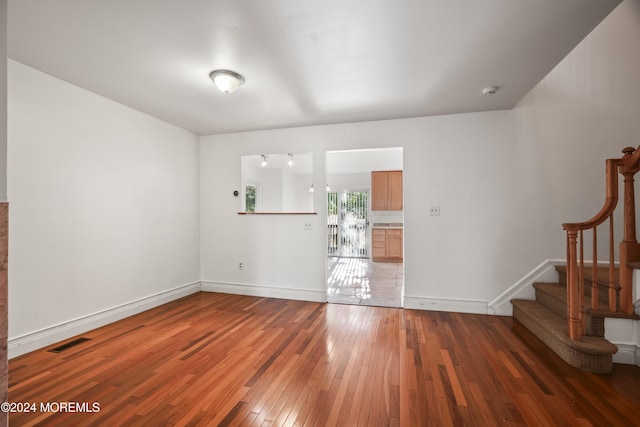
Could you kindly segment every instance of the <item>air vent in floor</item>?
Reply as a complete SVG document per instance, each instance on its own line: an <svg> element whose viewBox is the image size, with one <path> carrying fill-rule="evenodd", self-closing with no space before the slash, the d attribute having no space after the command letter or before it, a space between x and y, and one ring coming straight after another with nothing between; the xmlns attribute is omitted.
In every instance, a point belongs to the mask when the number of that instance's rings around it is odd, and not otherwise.
<svg viewBox="0 0 640 427"><path fill-rule="evenodd" d="M58 353L62 352L70 348L80 344L87 341L91 340L90 338L86 338L82 337L74 340L61 345L52 349L48 350L49 352Z"/></svg>

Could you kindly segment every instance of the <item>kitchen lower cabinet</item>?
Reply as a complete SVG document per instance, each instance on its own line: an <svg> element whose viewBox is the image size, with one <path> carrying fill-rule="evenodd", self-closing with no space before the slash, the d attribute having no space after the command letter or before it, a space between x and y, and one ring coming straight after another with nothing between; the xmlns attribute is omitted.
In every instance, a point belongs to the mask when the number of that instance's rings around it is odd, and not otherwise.
<svg viewBox="0 0 640 427"><path fill-rule="evenodd" d="M378 262L403 262L403 229L386 229L372 228L372 260Z"/></svg>

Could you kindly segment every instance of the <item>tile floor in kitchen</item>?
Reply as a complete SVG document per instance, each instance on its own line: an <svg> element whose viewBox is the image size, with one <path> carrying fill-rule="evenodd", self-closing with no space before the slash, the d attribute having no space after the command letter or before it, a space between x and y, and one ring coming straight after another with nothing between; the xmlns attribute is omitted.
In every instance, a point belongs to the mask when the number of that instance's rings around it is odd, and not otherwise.
<svg viewBox="0 0 640 427"><path fill-rule="evenodd" d="M403 302L401 298L404 272L403 263L387 263L373 262L369 259L337 257L328 257L328 303L393 307L401 307Z"/></svg>

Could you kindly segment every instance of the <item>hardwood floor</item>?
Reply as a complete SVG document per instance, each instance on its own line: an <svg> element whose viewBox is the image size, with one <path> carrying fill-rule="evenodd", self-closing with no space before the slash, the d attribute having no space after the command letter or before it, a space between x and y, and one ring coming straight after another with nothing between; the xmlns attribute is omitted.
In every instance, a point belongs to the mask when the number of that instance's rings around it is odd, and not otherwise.
<svg viewBox="0 0 640 427"><path fill-rule="evenodd" d="M34 413L10 413L11 426L41 425L60 426L180 426L213 425L266 426L495 426L499 425L572 426L627 426L639 424L640 392L640 367L616 364L613 375L603 376L580 372L560 360L511 317L405 310L393 308L327 304L208 293L199 293L82 335L90 340L56 354L43 349L9 361L9 400L16 403L36 403ZM63 402L78 402L80 412L59 411ZM49 412L43 412L40 403L49 404Z"/></svg>

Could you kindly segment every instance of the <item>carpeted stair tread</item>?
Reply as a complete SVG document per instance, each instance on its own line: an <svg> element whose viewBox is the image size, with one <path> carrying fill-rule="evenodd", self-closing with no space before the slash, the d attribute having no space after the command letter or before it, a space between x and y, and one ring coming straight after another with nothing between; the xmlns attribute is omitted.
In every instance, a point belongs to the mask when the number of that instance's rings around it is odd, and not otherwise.
<svg viewBox="0 0 640 427"><path fill-rule="evenodd" d="M511 300L513 306L518 308L520 312L527 316L536 323L540 325L537 329L541 328L545 330L545 335L585 354L596 355L611 355L617 352L617 347L604 338L596 337L584 336L581 341L575 341L570 339L566 331L567 327L567 323L565 319L533 300ZM537 334L541 340L542 340L555 350L544 338Z"/></svg>

